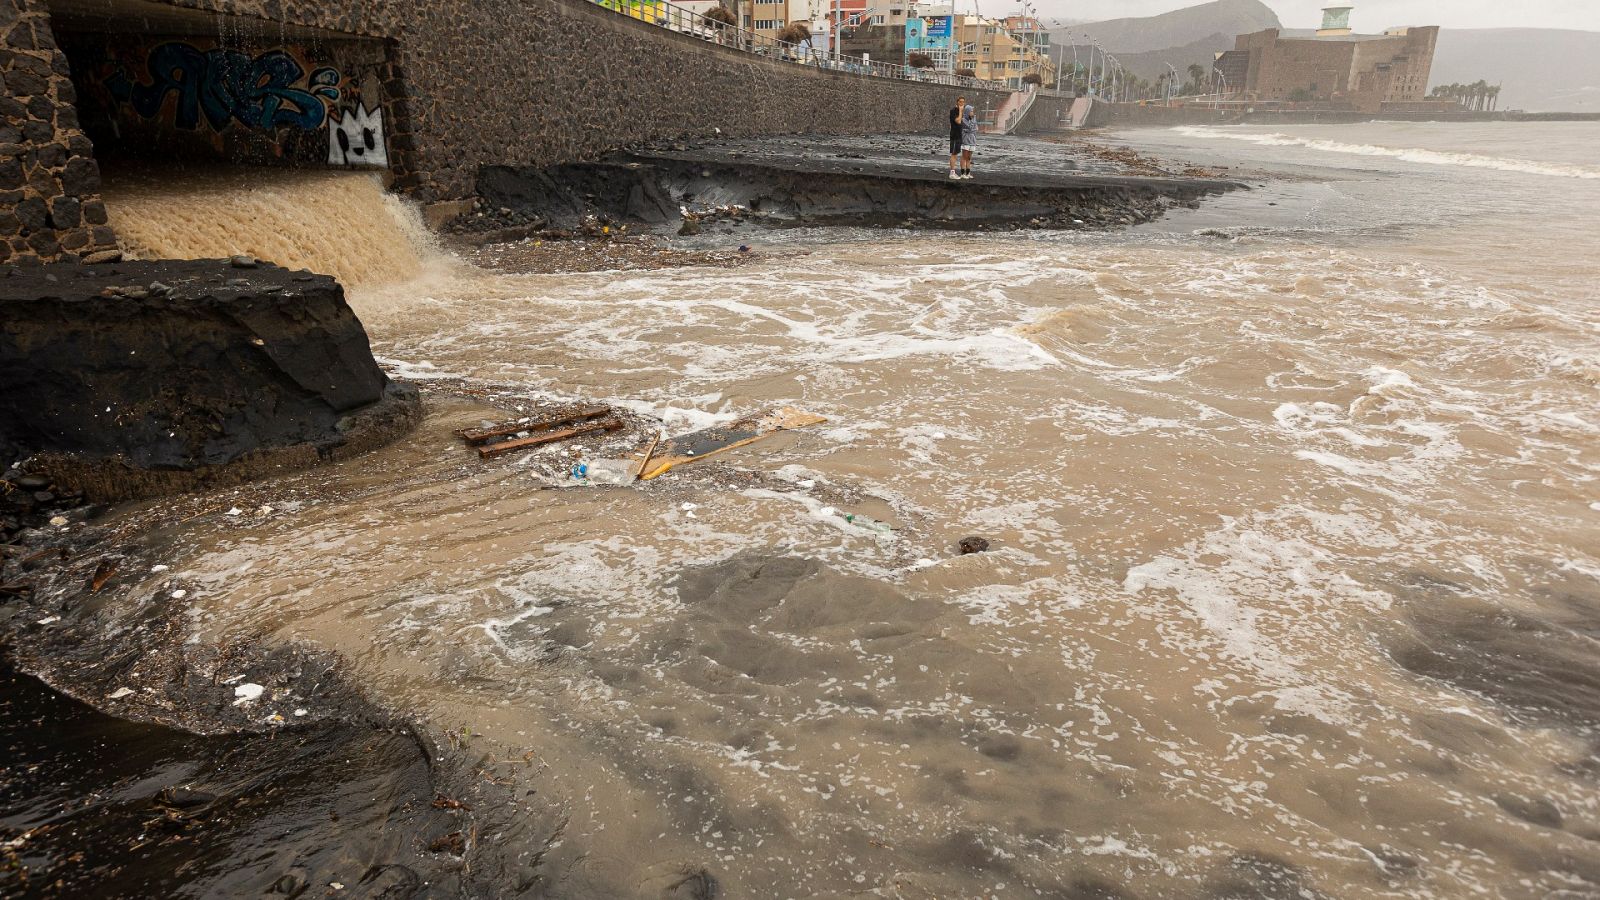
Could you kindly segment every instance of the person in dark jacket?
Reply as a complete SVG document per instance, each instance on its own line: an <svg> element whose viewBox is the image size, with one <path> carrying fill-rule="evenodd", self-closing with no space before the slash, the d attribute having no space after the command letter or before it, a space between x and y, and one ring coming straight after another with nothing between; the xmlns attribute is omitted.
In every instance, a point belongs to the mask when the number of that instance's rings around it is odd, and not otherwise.
<svg viewBox="0 0 1600 900"><path fill-rule="evenodd" d="M948 120L950 136L949 155L949 179L958 181L963 175L958 171L962 149L964 132L963 123L963 111L968 108L964 97L958 97L955 106L950 109L948 116Z"/></svg>

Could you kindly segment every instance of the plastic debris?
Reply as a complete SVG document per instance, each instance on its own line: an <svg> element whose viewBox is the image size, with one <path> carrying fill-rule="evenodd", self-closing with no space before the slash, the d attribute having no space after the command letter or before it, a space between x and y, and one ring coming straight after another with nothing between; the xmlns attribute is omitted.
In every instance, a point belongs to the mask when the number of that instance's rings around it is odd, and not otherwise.
<svg viewBox="0 0 1600 900"><path fill-rule="evenodd" d="M572 479L584 484L597 484L620 485L628 484L636 480L636 468L634 462L618 459L594 459L581 462L573 467L570 474Z"/></svg>
<svg viewBox="0 0 1600 900"><path fill-rule="evenodd" d="M57 515L52 517L49 521L50 526L61 527L65 526L70 523L66 517Z"/></svg>
<svg viewBox="0 0 1600 900"><path fill-rule="evenodd" d="M59 621L61 617L52 615L37 621L37 624L42 625L49 625Z"/></svg>
<svg viewBox="0 0 1600 900"><path fill-rule="evenodd" d="M236 687L234 692L236 699L234 705L240 705L255 701L263 695L265 688L258 684L247 682Z"/></svg>
<svg viewBox="0 0 1600 900"><path fill-rule="evenodd" d="M238 507L234 507L229 509L226 513L227 516L234 517L241 515L243 511Z"/></svg>
<svg viewBox="0 0 1600 900"><path fill-rule="evenodd" d="M784 431L824 423L825 418L790 407L785 407L748 416L722 426L717 426L677 437L665 442L658 451L648 471L641 473L640 478L646 480L656 478L676 467L747 445Z"/></svg>
<svg viewBox="0 0 1600 900"><path fill-rule="evenodd" d="M119 699L136 693L132 689L125 687L121 687L109 695L109 699Z"/></svg>
<svg viewBox="0 0 1600 900"><path fill-rule="evenodd" d="M308 714L308 710L304 708L296 708L293 712L294 717L303 717Z"/></svg>

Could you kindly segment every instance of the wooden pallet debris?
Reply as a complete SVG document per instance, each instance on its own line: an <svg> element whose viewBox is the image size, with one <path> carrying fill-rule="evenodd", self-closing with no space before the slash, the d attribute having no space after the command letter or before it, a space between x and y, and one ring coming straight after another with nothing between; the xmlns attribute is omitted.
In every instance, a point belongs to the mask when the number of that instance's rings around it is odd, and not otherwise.
<svg viewBox="0 0 1600 900"><path fill-rule="evenodd" d="M487 459L508 453L561 441L587 434L616 431L624 427L624 423L617 419L605 419L556 431L541 432L527 437L508 440L479 447L478 451L480 458Z"/></svg>
<svg viewBox="0 0 1600 900"><path fill-rule="evenodd" d="M613 412L611 407L602 405L588 405L527 417L488 427L459 429L454 433L471 445L480 445L498 437L506 437L524 432L542 431L608 416Z"/></svg>

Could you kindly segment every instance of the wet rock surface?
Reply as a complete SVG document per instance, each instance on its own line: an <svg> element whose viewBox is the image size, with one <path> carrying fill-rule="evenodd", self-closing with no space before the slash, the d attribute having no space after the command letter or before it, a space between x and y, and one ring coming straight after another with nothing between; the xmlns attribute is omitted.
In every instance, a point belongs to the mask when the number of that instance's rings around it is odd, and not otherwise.
<svg viewBox="0 0 1600 900"><path fill-rule="evenodd" d="M982 230L1120 228L1148 222L1175 206L1192 206L1205 196L1242 188L1240 183L1212 177L1162 172L1143 159L1132 161L1108 155L1093 146L1013 137L991 137L981 148L972 181L949 180L946 147L929 135L887 135L855 138L799 136L635 147L599 162L543 168L485 167L478 181L478 208L448 224L447 231L480 235L485 240L513 240L537 234L561 237L613 237L633 227L693 238L714 229L727 234L742 226L850 225L934 229Z"/></svg>
<svg viewBox="0 0 1600 900"><path fill-rule="evenodd" d="M308 465L380 443L414 424L420 409L415 390L390 382L373 359L364 330L333 279L261 264L225 260L136 262L91 266L69 264L0 270L0 305L6 324L0 332L0 380L10 388L0 396L0 445L13 459L32 454L28 468L98 499L123 499L238 480L282 468Z"/></svg>
<svg viewBox="0 0 1600 900"><path fill-rule="evenodd" d="M273 734L204 737L111 717L63 696L0 661L0 747L8 762L0 773L0 892L9 897L153 897L183 893L214 896L321 896L333 889L345 897L421 897L459 889L458 864L426 853L418 837L432 830L459 827L460 814L431 806L434 794L427 751L408 730L354 722L323 723Z"/></svg>

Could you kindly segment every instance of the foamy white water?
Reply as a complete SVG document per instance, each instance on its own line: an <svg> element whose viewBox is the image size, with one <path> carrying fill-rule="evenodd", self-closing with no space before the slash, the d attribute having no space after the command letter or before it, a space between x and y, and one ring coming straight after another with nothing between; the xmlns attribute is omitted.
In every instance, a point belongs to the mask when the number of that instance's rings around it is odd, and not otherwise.
<svg viewBox="0 0 1600 900"><path fill-rule="evenodd" d="M1414 147L1353 143L1331 139L1289 135L1279 132L1264 133L1235 130L1230 128L1181 126L1173 130L1186 137L1203 140L1212 139L1242 141L1269 146L1300 147L1323 152L1351 155L1389 157L1406 161L1440 166L1482 168L1566 178L1600 179L1600 166L1555 164L1534 160L1445 151Z"/></svg>
<svg viewBox="0 0 1600 900"><path fill-rule="evenodd" d="M188 589L197 635L262 634L340 651L374 693L503 762L496 775L557 805L567 819L559 847L524 847L571 896L657 896L692 872L707 872L728 896L1577 897L1600 892L1596 625L1600 610L1600 388L1592 374L1600 339L1600 186L1587 179L1372 156L1163 131L1129 137L1253 173L1279 169L1318 177L1266 184L1135 232L1105 236L773 232L770 242L810 250L736 269L523 277L474 274L353 292L382 358L429 390L430 418L413 438L357 461L259 486L235 505L294 513L200 518L161 534L162 587ZM484 395L512 403L581 396L660 416L674 434L779 403L817 410L829 423L638 488L539 491L563 450L480 464L450 430L503 414ZM1374 126L1307 139L1458 153L1465 144L1525 143L1541 166L1583 165L1596 129L1473 133ZM840 527L831 507L895 522L893 537ZM992 553L958 557L952 545L968 533L992 539Z"/></svg>

